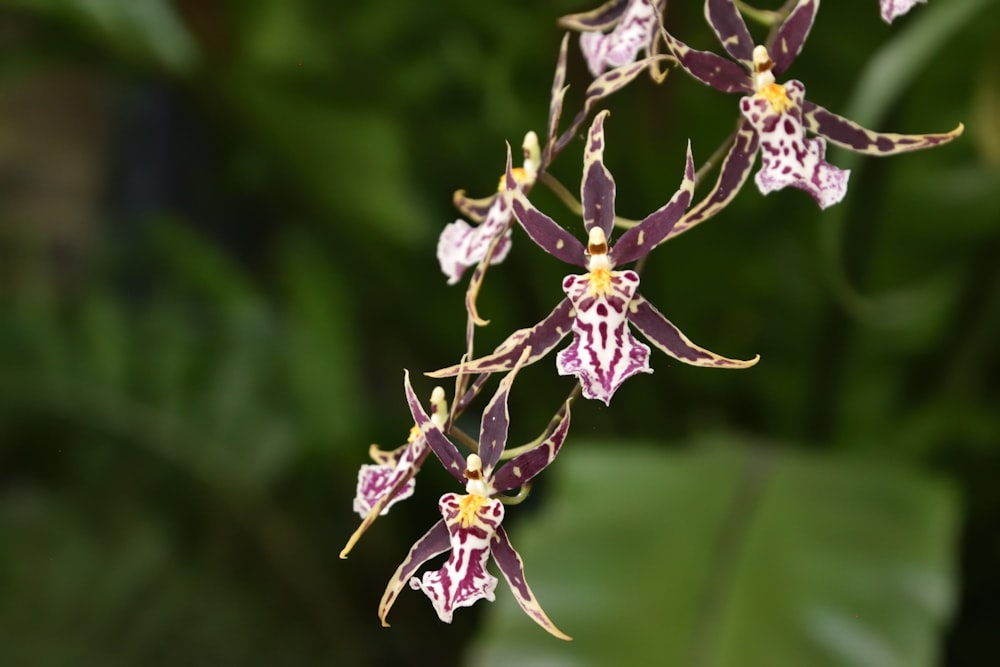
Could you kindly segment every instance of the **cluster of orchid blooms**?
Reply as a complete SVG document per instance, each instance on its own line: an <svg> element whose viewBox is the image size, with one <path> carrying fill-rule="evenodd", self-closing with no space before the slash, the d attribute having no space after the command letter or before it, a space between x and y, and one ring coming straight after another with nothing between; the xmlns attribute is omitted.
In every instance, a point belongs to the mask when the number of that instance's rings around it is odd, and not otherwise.
<svg viewBox="0 0 1000 667"><path fill-rule="evenodd" d="M762 164L754 180L763 195L790 186L807 191L823 209L842 200L850 174L825 161L826 141L869 155L889 155L943 144L962 134L962 125L949 133L918 135L876 134L805 99L805 86L797 80L777 82L803 47L817 12L820 0L791 0L778 12L755 10L736 0L705 0L705 17L731 59L689 47L664 28L665 0L610 0L598 9L561 18L560 25L580 33L580 46L594 79L587 89L583 108L560 134L569 35L563 39L556 67L544 145L533 131L524 136L522 167L513 167L509 144L505 171L495 195L474 200L457 191L453 203L474 225L460 219L444 227L436 252L448 284L458 283L469 266L474 268L466 294L466 353L457 364L429 373L434 378L456 377L454 399L449 407L444 389L434 388L428 415L404 374L405 395L414 424L407 443L390 452L371 445L372 465L361 466L354 508L364 519L341 553L342 559L377 518L414 492L414 478L431 451L466 492L444 494L438 503L442 517L413 547L392 577L378 608L382 623L405 584L428 595L441 620L450 623L455 608L494 598L497 579L486 568L491 554L522 610L555 637L569 639L544 614L526 581L521 560L502 525L506 505L519 503L530 488L530 481L554 461L568 434L571 404L578 394L608 403L622 382L638 373L650 373L649 348L633 336L632 328L669 356L690 365L745 369L758 361L725 358L694 344L639 293L640 271L619 268L646 257L657 246L715 215L738 194L760 152ZM541 181L567 201L573 197L546 171L600 101L647 71L659 83L672 66L719 91L740 94L738 126L728 140L715 185L692 206L697 177L689 144L679 189L666 204L637 223L615 216L615 181L603 161L607 110L596 113L586 137L579 202L567 202L583 216L585 243L533 206L527 195ZM514 332L489 355L472 358L475 328L486 323L477 315L476 300L488 267L502 261L510 251L515 221L547 254L585 271L563 278L565 297L538 325ZM573 340L555 356L557 374L576 376L578 384L535 442L508 449L508 397L518 370L543 358L570 333ZM484 411L478 442L461 431L455 421L481 392L491 373L507 372ZM764 45L753 42L742 13L768 18L772 28ZM882 17L889 22L921 0L880 0ZM415 575L428 560L448 552L443 568ZM612 245L615 227L625 228ZM453 440L470 450L465 457Z"/></svg>

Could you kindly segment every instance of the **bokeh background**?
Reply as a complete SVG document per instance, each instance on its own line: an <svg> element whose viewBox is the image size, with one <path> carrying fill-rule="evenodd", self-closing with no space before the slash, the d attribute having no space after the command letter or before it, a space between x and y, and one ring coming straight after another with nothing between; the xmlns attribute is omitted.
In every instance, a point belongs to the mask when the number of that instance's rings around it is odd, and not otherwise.
<svg viewBox="0 0 1000 667"><path fill-rule="evenodd" d="M1000 4L995 0L930 0L890 27L878 20L876 1L824 4L811 38L789 75L806 82L810 99L879 130L945 131L965 121L966 135L946 148L888 159L861 159L830 149L831 162L854 169L848 198L824 213L798 190L761 197L751 183L722 215L657 250L643 277L643 292L695 341L726 356L763 355L759 366L739 373L685 367L654 351L654 374L631 379L610 407L579 400L563 455L508 520L540 602L575 643L552 640L518 611L501 581L497 603L459 610L452 626L440 624L422 594L406 591L382 629L375 609L385 583L414 540L436 520L436 497L453 484L434 464L421 473L416 496L379 521L345 562L336 556L359 519L350 511L357 470L371 442L395 447L411 425L402 397L402 369L427 370L456 362L464 336L463 288L446 286L433 255L438 232L457 215L449 203L456 188L482 197L495 189L507 142L544 127L562 14L591 8L581 0L480 2L273 0L2 0L0 21L0 665L163 665L636 664L745 666L993 664L1000 617L1000 357ZM688 138L700 164L737 120L736 101L675 73L658 87L644 76L609 100L607 161L618 182L619 214L638 219L666 202L678 184ZM515 232L514 251L489 275L482 299L481 351L542 317L558 301L564 268ZM512 394L512 441L534 438L573 385L546 360L524 371ZM697 48L717 49L698 2L674 2L666 19L673 32ZM589 79L574 38L570 51L567 117L576 112ZM578 188L581 142L574 142L552 169L571 190ZM573 230L580 222L541 186L535 204ZM427 397L433 384L417 376L417 391Z"/></svg>

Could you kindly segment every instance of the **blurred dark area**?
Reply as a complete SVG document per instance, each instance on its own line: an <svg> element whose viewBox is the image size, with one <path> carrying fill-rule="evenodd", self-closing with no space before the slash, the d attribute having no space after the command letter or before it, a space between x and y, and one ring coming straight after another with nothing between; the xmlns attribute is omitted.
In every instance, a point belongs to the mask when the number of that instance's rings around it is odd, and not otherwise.
<svg viewBox="0 0 1000 667"><path fill-rule="evenodd" d="M447 287L433 254L456 188L483 197L495 189L508 142L545 126L561 14L592 8L576 0L430 3L293 0L3 0L0 4L0 665L459 665L488 605L460 610L451 626L440 624L424 596L407 590L382 629L375 611L386 582L411 545L437 518L436 499L453 481L432 464L420 476L416 496L376 523L345 562L337 555L359 520L351 510L357 471L373 441L388 449L404 442L411 424L401 390L404 367L425 399L434 385L419 373L457 362L465 339L464 286ZM643 276L644 293L696 342L729 357L763 356L751 371L686 368L654 350L653 373L626 382L611 405L578 401L571 434L678 446L705 430L760 434L808 450L903 462L953 483L962 504L957 601L941 654L941 665L987 665L1000 619L1000 347L1000 52L995 41L1000 2L981 2L975 17L951 34L878 118L875 129L917 133L967 126L963 138L938 150L856 163L847 200L825 213L799 190L761 196L752 182L718 218L656 250ZM667 202L680 178L688 138L700 165L736 122L736 100L673 73L659 87L644 76L607 101L607 163L617 179L619 214L638 219ZM867 13L825 2L806 48L789 75L805 81L811 99L845 115L870 59L920 11L886 27L871 0ZM550 312L566 269L515 231L513 252L488 275L479 307L491 323L476 342L482 352ZM511 399L513 441L533 439L573 386L546 360L525 370ZM696 48L717 49L698 3L674 2L668 25ZM566 117L576 112L590 78L572 39ZM578 190L581 142L574 142L551 170L572 191ZM580 222L541 186L532 201L572 230ZM549 498L543 478L522 517Z"/></svg>

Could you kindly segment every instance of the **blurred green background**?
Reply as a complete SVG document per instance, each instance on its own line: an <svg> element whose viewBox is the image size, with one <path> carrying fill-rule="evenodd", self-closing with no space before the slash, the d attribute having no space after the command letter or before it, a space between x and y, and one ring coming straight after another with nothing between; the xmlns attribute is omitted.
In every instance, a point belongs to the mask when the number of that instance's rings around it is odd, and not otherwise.
<svg viewBox="0 0 1000 667"><path fill-rule="evenodd" d="M722 215L654 252L642 291L696 342L728 356L763 355L758 367L737 373L685 367L653 351L654 373L629 380L610 407L580 400L563 455L508 521L540 602L574 643L551 640L518 611L501 581L497 603L457 611L453 626L441 625L422 594L405 591L382 630L375 611L385 583L414 540L436 520L436 498L454 483L432 464L421 474L416 496L379 521L345 562L336 556L359 519L350 511L356 476L370 442L399 445L411 425L402 397L402 368L418 372L456 362L464 336L463 288L446 286L433 254L455 188L483 197L495 188L507 142L544 127L562 14L592 8L581 1L432 2L291 0L1 0L0 13L0 665L163 665L636 664L793 667L993 664L1000 617L1000 357L1000 59L997 0L933 0L889 27L880 22L875 1L824 4L809 43L788 75L805 81L810 99L883 131L946 131L963 120L967 133L949 147L879 161L830 150L831 162L853 169L851 190L843 204L822 213L798 190L761 197L751 183ZM678 184L688 137L700 164L736 122L737 101L674 73L659 88L644 76L609 100L607 163L618 181L618 214L638 219L663 204ZM514 250L485 283L480 351L538 320L560 299L561 267L515 231ZM512 394L512 441L533 438L573 385L546 360L524 371ZM674 1L666 19L673 32L695 47L718 50L697 2ZM576 112L589 79L573 39L566 116ZM571 190L578 188L580 142L574 142L552 169ZM535 204L572 229L579 224L550 193L536 187ZM434 385L417 376L421 396Z"/></svg>

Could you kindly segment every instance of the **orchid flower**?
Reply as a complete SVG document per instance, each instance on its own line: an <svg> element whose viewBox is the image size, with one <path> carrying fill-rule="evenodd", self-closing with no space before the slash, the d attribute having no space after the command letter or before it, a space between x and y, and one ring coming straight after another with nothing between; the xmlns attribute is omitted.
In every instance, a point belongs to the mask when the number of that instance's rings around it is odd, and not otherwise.
<svg viewBox="0 0 1000 667"><path fill-rule="evenodd" d="M949 133L914 135L876 133L805 99L805 85L794 80L779 85L775 78L786 71L800 51L811 29L820 0L799 0L776 31L772 49L754 43L734 0L706 0L705 9L706 18L725 49L736 63L711 52L694 50L665 31L664 36L680 67L698 80L723 92L745 94L739 104L743 118L734 143L715 188L675 230L676 236L721 208L736 194L749 172L759 147L763 165L754 179L763 194L789 186L806 190L823 209L840 201L846 193L849 171L839 169L825 161L826 140L855 152L873 155L889 155L931 147L951 141L963 132L962 124ZM806 130L819 136L813 139L806 138Z"/></svg>
<svg viewBox="0 0 1000 667"><path fill-rule="evenodd" d="M918 3L926 3L928 0L880 0L881 17L886 23L890 23L897 17L906 13Z"/></svg>
<svg viewBox="0 0 1000 667"><path fill-rule="evenodd" d="M605 70L620 67L635 61L640 51L645 50L649 56L656 55L657 27L656 15L662 12L667 0L610 0L600 7L592 11L564 16L558 22L563 27L580 32L580 46L593 77L600 76Z"/></svg>
<svg viewBox="0 0 1000 667"><path fill-rule="evenodd" d="M450 623L456 608L470 606L480 599L494 602L497 579L487 571L487 561L491 555L523 611L548 632L561 639L571 639L553 624L539 605L525 579L523 561L513 547L502 524L505 512L501 494L524 485L552 463L564 442L569 426L569 403L561 419L539 445L515 457L497 470L497 465L506 446L509 422L508 395L519 365L504 378L483 414L478 453L463 458L456 447L426 413L413 392L407 372L404 377L406 396L414 420L425 436L428 444L448 471L465 489L465 494L449 493L440 497L439 508L443 518L415 543L389 582L379 606L379 618L387 626L386 617L407 581L413 590L421 590L429 597L441 621ZM421 577L413 576L425 562L448 551L448 559L439 570L425 572Z"/></svg>
<svg viewBox="0 0 1000 667"><path fill-rule="evenodd" d="M479 224L474 228L461 218L447 225L440 235L437 247L437 256L442 270L447 277L449 285L457 283L466 269L482 261L496 236L503 235L491 258L491 264L499 263L505 258L511 247L510 210L510 195L503 186L505 176L501 176L498 193L486 198L475 200L466 198L463 191L456 192L454 199L455 206L468 217ZM535 181L540 161L540 149L537 136L534 132L528 132L523 140L524 159L523 166L512 171L518 187L530 187Z"/></svg>
<svg viewBox="0 0 1000 667"><path fill-rule="evenodd" d="M511 369L527 348L532 351L525 363L532 363L548 353L571 331L574 336L572 343L558 354L556 363L558 374L578 376L584 397L608 403L619 386L628 378L640 372L652 373L648 364L649 348L634 338L628 325L636 327L651 343L679 361L696 366L742 368L754 365L760 357L745 361L724 358L694 344L637 291L640 276L634 271L614 269L644 256L665 239L688 206L694 187L694 166L689 146L684 178L679 190L668 203L622 234L612 249L607 243L614 224L615 182L603 162L604 136L603 123L609 112L603 110L592 122L585 150L581 195L584 223L589 236L587 248L549 217L535 209L528 200L515 191L512 202L513 213L530 237L550 255L586 270L587 274L566 276L562 284L566 297L543 321L531 328L518 330L488 356L427 374L435 378L465 373L494 372ZM516 189L512 174L507 176L507 189Z"/></svg>
<svg viewBox="0 0 1000 667"><path fill-rule="evenodd" d="M388 452L373 444L369 447L369 455L375 463L362 465L359 471L356 494L352 507L362 518L362 522L350 538L340 554L340 558L346 558L357 542L378 517L386 515L394 504L411 496L415 489L415 477L430 452L423 431L415 424L411 430L406 444ZM449 412L444 390L436 386L431 395L432 414L431 420L439 429L444 428Z"/></svg>

